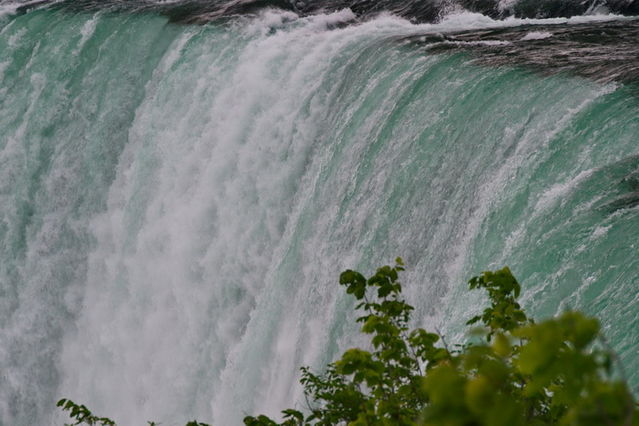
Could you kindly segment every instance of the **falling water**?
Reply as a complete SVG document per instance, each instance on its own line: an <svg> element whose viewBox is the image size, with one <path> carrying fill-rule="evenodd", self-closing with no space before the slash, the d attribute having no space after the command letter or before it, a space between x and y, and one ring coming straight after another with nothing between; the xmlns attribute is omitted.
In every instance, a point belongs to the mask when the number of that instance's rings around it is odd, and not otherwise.
<svg viewBox="0 0 639 426"><path fill-rule="evenodd" d="M53 407L57 398L70 397L127 425L145 424L146 419L175 425L194 418L219 424L238 424L243 415L303 406L296 368L305 364L319 369L347 347L362 343L351 320L352 303L335 284L340 271L353 266L367 272L400 254L410 267L403 281L420 323L455 334L477 304L463 284L475 272L508 264L524 284L523 303L538 316L577 307L600 317L635 386L639 383L639 319L636 314L639 267L639 104L637 94L637 21L615 15L500 20L455 8L435 23L417 23L389 13L365 16L350 8L314 13L270 8L214 20L209 9L205 25L185 24L167 4L131 10L85 4L45 6L3 3L0 18L0 425L62 424ZM587 36L595 32L610 35L598 47Z"/></svg>

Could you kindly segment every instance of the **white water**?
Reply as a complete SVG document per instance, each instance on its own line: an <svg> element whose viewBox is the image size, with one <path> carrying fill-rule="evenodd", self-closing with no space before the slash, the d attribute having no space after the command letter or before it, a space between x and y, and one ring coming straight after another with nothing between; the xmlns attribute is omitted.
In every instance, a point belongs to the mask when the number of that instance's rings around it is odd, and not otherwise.
<svg viewBox="0 0 639 426"><path fill-rule="evenodd" d="M354 60L362 60L351 47L375 45L376 40L399 31L404 23L391 17L340 31L326 31L326 25L353 18L347 11L332 15L305 19L297 30L264 36L296 17L290 14L269 13L239 31L240 42L195 45L192 40L200 36L199 28L188 31L173 43L147 86L144 102L137 110L109 197L107 211L91 220L97 243L89 258L84 309L76 322L77 332L66 336L61 364L64 380L59 393L93 402L127 424L142 424L153 417L168 422L184 421L184 406L205 420L211 417L218 424L235 424L243 413L258 411L274 414L298 397L296 365L326 363L330 325L341 329L335 303L342 298L334 283L340 269L357 264L362 255L354 247L370 245L374 226L369 225L371 208L339 213L341 200L352 190L351 168L366 147L370 131L395 103L388 98L358 131L362 135L348 140L328 140L321 130L331 125L348 126L343 118L332 118L330 105L345 94L340 84L330 79L344 72ZM380 169L360 196L363 203L377 204L388 170ZM373 91L385 76L379 74L363 87L364 93ZM391 85L399 85L411 77L408 72Z"/></svg>

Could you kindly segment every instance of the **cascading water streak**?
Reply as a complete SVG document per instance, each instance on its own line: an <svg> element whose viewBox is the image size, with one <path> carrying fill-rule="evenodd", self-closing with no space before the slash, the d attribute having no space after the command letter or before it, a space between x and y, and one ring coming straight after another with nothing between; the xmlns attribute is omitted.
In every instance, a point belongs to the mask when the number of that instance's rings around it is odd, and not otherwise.
<svg viewBox="0 0 639 426"><path fill-rule="evenodd" d="M549 315L572 306L599 316L631 373L630 383L639 384L638 320L633 313L639 267L636 250L639 179L639 106L633 82L533 72L514 63L489 65L459 47L474 43L486 49L521 45L523 51L577 24L594 26L617 17L588 17L577 20L498 21L462 11L436 24L416 24L388 14L360 22L350 9L310 17L275 9L200 26L177 25L161 14L45 9L0 18L0 235L2 241L0 271L0 425L62 424L53 403L67 396L130 426L152 420L175 425L194 418L217 424L239 424L243 415L259 412L274 415L287 406L303 407L297 368L304 364L319 369L346 348L362 343L350 318L351 302L335 285L340 270L355 267L367 270L401 255L409 265L405 292L417 307L417 321L454 334L477 302L464 292L464 280L483 269L508 264L524 284L524 304L536 314ZM507 40L442 40L441 34L486 29L515 35Z"/></svg>

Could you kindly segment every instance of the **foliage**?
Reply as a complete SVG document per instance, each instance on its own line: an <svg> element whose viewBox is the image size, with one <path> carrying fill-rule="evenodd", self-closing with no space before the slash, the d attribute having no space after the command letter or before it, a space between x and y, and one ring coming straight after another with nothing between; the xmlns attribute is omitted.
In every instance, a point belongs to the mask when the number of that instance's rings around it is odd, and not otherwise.
<svg viewBox="0 0 639 426"><path fill-rule="evenodd" d="M529 319L517 301L521 287L508 268L492 272L485 272L469 281L469 288L486 290L490 306L466 323L472 327L470 341L451 350L439 334L409 326L412 307L401 297L402 287L398 277L405 267L399 257L394 267L382 266L369 279L354 270L343 271L339 281L356 300L362 332L371 336L371 350L355 348L347 350L340 359L328 365L322 374L315 374L307 367L302 367L301 381L309 406L306 412L288 408L282 412L283 420L279 423L264 415L245 417L244 424L250 426L348 425L501 426L532 425L610 425L639 426L639 409L625 382L613 373L614 355L601 335L599 322L578 312L571 312L537 323ZM85 406L63 399L57 404L80 424L115 426L111 419L95 417ZM189 422L186 426L208 426L203 423Z"/></svg>
<svg viewBox="0 0 639 426"><path fill-rule="evenodd" d="M75 420L75 423L65 424L65 426L71 426L84 424L88 425L105 426L115 426L115 422L108 418L95 416L85 405L79 405L68 399L60 399L56 404L64 411L69 411L69 415L71 419Z"/></svg>
<svg viewBox="0 0 639 426"><path fill-rule="evenodd" d="M116 426L116 422L111 419L106 417L99 417L95 415L84 405L80 405L68 399L60 399L56 404L64 411L69 411L69 415L71 419L75 420L75 422L70 424L65 424L65 426L89 425L102 426ZM195 421L188 421L185 426L211 426L207 424ZM146 426L159 426L159 423L152 421L148 421Z"/></svg>
<svg viewBox="0 0 639 426"><path fill-rule="evenodd" d="M468 325L480 323L480 327L471 329L472 341L451 351L439 335L420 328L410 329L409 322L413 308L402 299L399 273L404 270L402 259L398 258L394 267L384 266L368 279L358 272L350 270L341 273L340 284L356 298L362 332L371 335L371 350L349 349L320 376L303 367L301 382L310 405L308 415L296 410L285 409L282 424L265 416L247 417L243 420L248 426L303 425L434 425L460 426L483 425L490 426L539 425L639 425L639 410L625 382L615 377L612 370L613 355L601 337L599 322L578 312L567 312L557 317L537 323L528 318L517 301L521 287L508 268L492 272L485 272L469 281L469 288L486 290L490 304L481 314L469 319Z"/></svg>

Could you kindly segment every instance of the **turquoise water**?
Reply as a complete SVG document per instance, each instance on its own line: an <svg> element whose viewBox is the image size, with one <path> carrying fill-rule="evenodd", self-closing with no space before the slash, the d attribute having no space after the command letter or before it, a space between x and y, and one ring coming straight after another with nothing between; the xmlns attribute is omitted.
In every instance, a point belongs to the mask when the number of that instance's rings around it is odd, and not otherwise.
<svg viewBox="0 0 639 426"><path fill-rule="evenodd" d="M350 11L303 18L289 12L268 11L255 16L198 26L177 25L156 14L78 13L50 9L0 17L0 224L1 248L0 277L0 425L62 424L53 407L58 397L72 397L128 426L152 419L173 425L194 418L219 424L236 424L242 415L304 405L296 377L299 364L320 367L346 348L362 342L349 322L351 303L336 286L339 271L351 267L369 269L401 255L410 267L404 281L420 322L455 336L460 324L477 310L477 296L466 292L464 282L479 271L508 264L524 285L523 303L536 315L546 316L573 307L599 316L635 387L639 382L637 295L639 225L639 104L633 84L601 83L570 75L547 76L521 68L478 66L467 52L429 53L401 40L408 36L498 25L477 15L459 14L437 25L417 25L385 15L353 26Z"/></svg>

